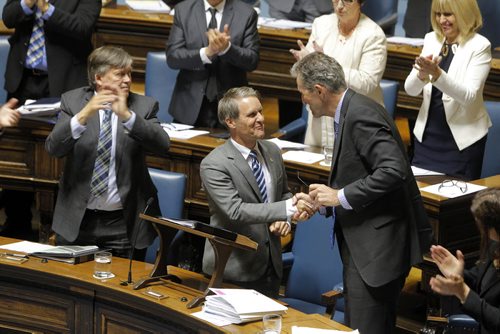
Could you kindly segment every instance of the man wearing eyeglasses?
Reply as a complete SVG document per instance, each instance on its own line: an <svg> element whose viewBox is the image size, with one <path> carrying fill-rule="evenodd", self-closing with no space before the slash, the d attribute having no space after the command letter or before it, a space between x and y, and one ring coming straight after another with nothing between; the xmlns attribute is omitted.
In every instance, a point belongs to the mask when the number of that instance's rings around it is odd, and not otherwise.
<svg viewBox="0 0 500 334"><path fill-rule="evenodd" d="M302 95L302 102L309 104L314 117L329 116L334 118L335 140L331 171L328 184L311 184L309 195L316 205L325 207L334 217L334 229L343 264L343 279L346 302L345 323L352 328L359 329L360 333L377 334L395 334L396 312L399 295L411 266L422 261L422 255L430 246L431 232L419 192L406 155L404 146L394 123L384 108L374 101L347 88L343 70L336 60L322 53L315 52L308 55L297 62L292 69L292 74L296 76L298 89Z"/></svg>
<svg viewBox="0 0 500 334"><path fill-rule="evenodd" d="M279 19L285 19L297 21L312 22L317 17L322 15L331 13L333 9L331 0L294 0L296 1L288 0L273 0L269 1L269 12L271 17Z"/></svg>

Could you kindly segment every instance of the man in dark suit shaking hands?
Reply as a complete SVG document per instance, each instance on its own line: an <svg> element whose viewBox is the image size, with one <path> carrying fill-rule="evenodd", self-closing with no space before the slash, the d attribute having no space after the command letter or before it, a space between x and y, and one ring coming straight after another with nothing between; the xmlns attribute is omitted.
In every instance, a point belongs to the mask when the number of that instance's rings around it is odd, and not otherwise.
<svg viewBox="0 0 500 334"><path fill-rule="evenodd" d="M156 190L149 175L145 161L146 149L158 154L166 154L169 147L169 137L160 125L156 115L158 111L158 102L153 99L130 92L132 64L132 57L122 49L110 46L104 46L94 51L89 57L89 86L76 89L63 94L61 101L61 112L53 130L46 140L46 149L50 155L61 158L66 158L64 172L60 180L52 227L57 234L57 243L64 244L71 243L81 245L95 244L103 248L111 248L114 254L123 257L128 257L133 244L139 249L143 249L151 243L155 234L150 224L141 224L134 228L139 222L139 213L144 211L149 198L156 198ZM159 212L157 201L153 201L154 207L149 207L148 213Z"/></svg>
<svg viewBox="0 0 500 334"><path fill-rule="evenodd" d="M316 204L328 208L335 218L335 232L343 262L344 278L344 291L346 295L346 321L348 326L359 329L361 333L380 334L394 333L398 298L410 267L422 260L422 255L428 248L431 233L417 186L408 161L403 144L394 123L384 108L374 101L347 88L342 68L334 59L322 53L312 53L296 63L291 72L296 76L298 89L302 95L303 102L309 104L314 117L329 116L334 118L336 134L332 164L328 185L316 184L311 185L309 194Z"/></svg>
<svg viewBox="0 0 500 334"><path fill-rule="evenodd" d="M172 96L169 112L177 122L204 127L222 127L217 118L217 102L229 88L247 85L247 79L246 72L256 70L259 58L259 38L257 28L257 14L251 6L238 0L187 0L178 4L175 8L174 24L171 29L166 48L167 62L170 67L180 70Z"/></svg>

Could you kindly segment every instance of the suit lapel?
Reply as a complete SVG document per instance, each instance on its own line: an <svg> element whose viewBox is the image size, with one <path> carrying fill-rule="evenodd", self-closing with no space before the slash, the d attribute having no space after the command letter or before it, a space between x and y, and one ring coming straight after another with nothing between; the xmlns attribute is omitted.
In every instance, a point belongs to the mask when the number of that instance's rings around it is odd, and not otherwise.
<svg viewBox="0 0 500 334"><path fill-rule="evenodd" d="M498 281L496 274L493 276L491 278L485 285L483 289L481 289L481 283L488 269L492 264L492 260L490 260L482 266L481 265L480 270L478 273L477 290L475 291L481 291L480 294L481 297L485 295L488 291L490 289L494 286L497 285L497 281Z"/></svg>
<svg viewBox="0 0 500 334"><path fill-rule="evenodd" d="M343 136L344 121L347 111L350 100L354 94L354 91L348 89L344 96L340 112L339 127L337 136L334 141L334 148L332 158L332 162L330 174L328 183L330 186L332 181L336 172L336 167L339 157L339 151Z"/></svg>
<svg viewBox="0 0 500 334"><path fill-rule="evenodd" d="M225 145L226 149L226 155L230 161L232 161L235 168L240 171L244 178L248 184L252 189L255 195L259 202L262 202L262 199L258 185L254 175L247 161L243 157L236 147L228 139Z"/></svg>
<svg viewBox="0 0 500 334"><path fill-rule="evenodd" d="M221 22L219 29L221 32L224 31L224 25L227 24L230 26L231 26L231 22L234 14L233 8L233 4L231 0L226 0L226 4L225 4Z"/></svg>
<svg viewBox="0 0 500 334"><path fill-rule="evenodd" d="M194 3L193 12L194 16L199 32L199 36L201 36L203 42L202 42L204 46L208 46L208 39L206 35L208 24L206 17L205 9L203 1L197 1Z"/></svg>

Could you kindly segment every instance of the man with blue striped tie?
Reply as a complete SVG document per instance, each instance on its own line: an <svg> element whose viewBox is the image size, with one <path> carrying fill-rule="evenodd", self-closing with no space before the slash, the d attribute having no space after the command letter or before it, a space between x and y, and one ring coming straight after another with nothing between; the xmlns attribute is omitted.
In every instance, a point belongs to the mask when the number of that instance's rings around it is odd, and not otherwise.
<svg viewBox="0 0 500 334"><path fill-rule="evenodd" d="M132 57L120 47L105 46L95 50L89 57L89 86L76 89L63 94L61 101L61 112L53 130L46 140L46 149L50 155L66 159L63 174L60 181L52 228L57 234L56 243L61 244L94 245L112 250L114 255L128 258L133 247L144 250L156 236L150 224L139 224L139 214L148 208L148 214L159 214L158 200L148 207L149 198L157 199L156 189L149 175L145 160L146 150L163 156L168 151L170 139L157 120L158 102L151 98L130 92L131 83Z"/></svg>
<svg viewBox="0 0 500 334"><path fill-rule="evenodd" d="M21 106L28 99L38 99L48 97L54 97L59 98L64 92L83 86L87 83L86 68L86 60L92 49L91 37L102 6L101 0L7 0L3 8L2 15L3 22L7 28L13 29L13 33L9 40L10 46L5 75L5 89L8 93L8 99L16 98ZM3 190L3 199L7 219L4 225L3 235L21 238L29 238L31 230L31 208L34 193L14 190Z"/></svg>
<svg viewBox="0 0 500 334"><path fill-rule="evenodd" d="M212 225L224 228L246 236L258 243L258 248L256 252L234 249L225 268L224 279L245 288L252 288L273 298L277 298L282 275L282 269L280 237L290 233L290 221L295 220L306 220L312 212L304 201L298 199L308 195L300 194L293 196L289 191L286 173L280 150L275 144L262 140L264 136L264 119L259 95L254 89L247 87L229 89L219 102L218 111L218 120L228 128L231 136L224 145L217 147L202 161L200 171L202 182L208 198ZM213 274L215 255L210 243L206 241L203 262L203 271L208 274Z"/></svg>

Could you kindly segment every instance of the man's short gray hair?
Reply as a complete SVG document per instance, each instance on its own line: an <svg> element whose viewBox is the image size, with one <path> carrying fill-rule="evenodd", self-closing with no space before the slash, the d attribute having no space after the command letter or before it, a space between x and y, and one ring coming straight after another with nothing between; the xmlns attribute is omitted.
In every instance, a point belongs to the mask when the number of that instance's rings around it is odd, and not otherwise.
<svg viewBox="0 0 500 334"><path fill-rule="evenodd" d="M226 125L225 121L227 118L234 119L239 119L239 107L238 100L249 97L256 97L261 102L261 97L258 91L250 87L244 86L229 89L224 95L218 104L218 119L221 124Z"/></svg>
<svg viewBox="0 0 500 334"><path fill-rule="evenodd" d="M344 72L340 64L335 59L320 52L314 52L304 57L293 65L291 72L292 76L300 78L305 89L312 92L314 85L319 84L327 88L330 92L337 93L346 90L346 85Z"/></svg>
<svg viewBox="0 0 500 334"><path fill-rule="evenodd" d="M133 60L131 56L122 48L113 46L103 46L96 49L88 56L88 75L89 85L94 89L96 89L95 75L103 75L111 69L124 69L132 66Z"/></svg>

